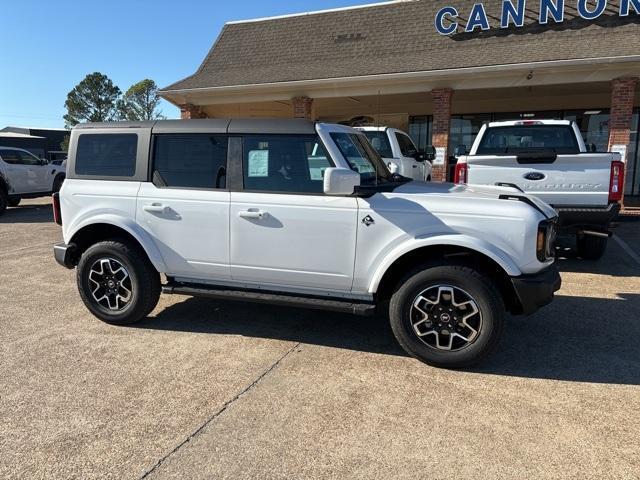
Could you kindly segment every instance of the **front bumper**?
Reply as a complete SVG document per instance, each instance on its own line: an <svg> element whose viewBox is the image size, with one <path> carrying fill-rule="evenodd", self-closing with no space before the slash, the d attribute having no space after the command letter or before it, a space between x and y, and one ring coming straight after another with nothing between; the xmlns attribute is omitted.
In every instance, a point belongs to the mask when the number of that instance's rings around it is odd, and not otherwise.
<svg viewBox="0 0 640 480"><path fill-rule="evenodd" d="M552 266L542 271L531 275L524 275L510 278L521 308L521 313L525 315L529 315L533 313L543 306L549 304L553 299L554 293L560 289L561 285L561 278L556 266Z"/></svg>
<svg viewBox="0 0 640 480"><path fill-rule="evenodd" d="M61 265L69 269L75 268L74 258L74 254L76 247L74 244L68 245L64 243L59 243L54 245L54 256L57 262Z"/></svg>

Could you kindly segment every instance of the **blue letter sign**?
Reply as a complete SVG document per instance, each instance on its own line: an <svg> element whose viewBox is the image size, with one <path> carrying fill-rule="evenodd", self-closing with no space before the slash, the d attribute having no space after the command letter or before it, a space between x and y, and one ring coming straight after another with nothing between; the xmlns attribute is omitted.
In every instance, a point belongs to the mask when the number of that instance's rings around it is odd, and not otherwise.
<svg viewBox="0 0 640 480"><path fill-rule="evenodd" d="M636 14L640 14L640 0L620 0L620 16L628 16L630 11L630 3L634 10Z"/></svg>
<svg viewBox="0 0 640 480"><path fill-rule="evenodd" d="M540 0L540 4L539 23L545 26L548 22L549 16L557 23L562 23L564 19L564 0Z"/></svg>
<svg viewBox="0 0 640 480"><path fill-rule="evenodd" d="M524 27L527 8L527 0L501 0L501 16L499 20L500 28L505 29L512 27L519 28ZM567 6L567 0L539 0L539 13L537 21L541 25L546 25L550 22L561 23L565 21L565 6ZM451 6L446 6L438 11L435 18L435 28L442 35L449 35L457 33L460 19L457 8ZM608 0L571 0L572 5L569 9L575 9L583 20L594 21L604 14L607 9ZM479 28L484 31L491 28L486 10L483 3L474 3L470 10L464 32L472 34ZM619 17L627 17L631 15L640 15L640 0L619 0ZM609 16L615 15L611 6L607 14ZM578 18L571 13L572 21ZM495 8L492 3L491 8ZM496 17L491 17L497 21Z"/></svg>
<svg viewBox="0 0 640 480"><path fill-rule="evenodd" d="M483 4L478 3L473 5L465 30L467 32L473 32L478 26L483 30L489 30L489 24Z"/></svg>
<svg viewBox="0 0 640 480"><path fill-rule="evenodd" d="M577 7L579 15L583 18L589 20L593 20L599 17L604 11L607 5L607 0L596 0L597 2L595 9L589 11L587 4L589 0L578 0L578 4Z"/></svg>
<svg viewBox="0 0 640 480"><path fill-rule="evenodd" d="M524 24L524 16L526 5L526 0L518 0L518 4L517 9L513 6L512 0L504 0L502 6L501 24L501 28L508 28L512 20L516 27L522 27Z"/></svg>
<svg viewBox="0 0 640 480"><path fill-rule="evenodd" d="M436 15L435 22L436 30L442 35L449 35L455 32L457 29L458 24L454 20L458 15L457 10L453 7L443 7ZM445 16L449 16L448 21L449 19L451 23L447 26L444 25Z"/></svg>

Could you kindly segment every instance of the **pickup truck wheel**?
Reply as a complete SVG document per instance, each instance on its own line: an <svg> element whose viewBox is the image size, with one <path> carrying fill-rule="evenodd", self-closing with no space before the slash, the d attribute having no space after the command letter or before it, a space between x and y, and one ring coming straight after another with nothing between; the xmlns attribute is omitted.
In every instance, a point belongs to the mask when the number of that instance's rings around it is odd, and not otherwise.
<svg viewBox="0 0 640 480"><path fill-rule="evenodd" d="M391 326L397 340L407 353L432 366L448 368L463 368L478 363L490 354L498 344L503 328L505 307L501 296L491 279L471 268L464 266L436 266L412 273L399 285L392 297L389 309Z"/></svg>
<svg viewBox="0 0 640 480"><path fill-rule="evenodd" d="M97 243L85 251L80 260L77 270L77 283L82 300L90 311L98 318L107 323L118 325L132 324L145 318L156 306L160 296L160 276L140 249L125 242L111 240Z"/></svg>
<svg viewBox="0 0 640 480"><path fill-rule="evenodd" d="M9 207L16 207L20 204L21 200L21 197L17 196L11 196L13 197L9 197L7 203Z"/></svg>
<svg viewBox="0 0 640 480"><path fill-rule="evenodd" d="M576 238L576 243L578 255L584 259L589 260L599 260L605 253L608 241L608 238L606 238L588 235L578 235Z"/></svg>

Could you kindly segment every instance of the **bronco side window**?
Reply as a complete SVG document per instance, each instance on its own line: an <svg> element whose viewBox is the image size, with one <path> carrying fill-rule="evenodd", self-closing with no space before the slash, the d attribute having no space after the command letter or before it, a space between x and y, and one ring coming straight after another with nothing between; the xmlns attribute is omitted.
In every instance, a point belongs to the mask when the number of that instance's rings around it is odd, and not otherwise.
<svg viewBox="0 0 640 480"><path fill-rule="evenodd" d="M333 165L318 137L314 135L246 135L244 139L243 168L245 190L319 194L323 194L323 185L324 171Z"/></svg>
<svg viewBox="0 0 640 480"><path fill-rule="evenodd" d="M194 134L162 134L155 137L153 161L153 182L158 187L178 187L185 188L222 189L226 188L226 176L228 137L224 135Z"/></svg>
<svg viewBox="0 0 640 480"><path fill-rule="evenodd" d="M80 134L78 141L75 162L75 174L80 175L91 175L109 177L130 177L135 176L138 138L137 134Z"/></svg>

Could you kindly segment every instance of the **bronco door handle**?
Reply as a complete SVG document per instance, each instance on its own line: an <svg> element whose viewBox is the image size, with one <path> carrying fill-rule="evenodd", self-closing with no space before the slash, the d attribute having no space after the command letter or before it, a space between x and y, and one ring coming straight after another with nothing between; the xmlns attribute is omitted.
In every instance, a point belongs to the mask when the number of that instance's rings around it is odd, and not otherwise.
<svg viewBox="0 0 640 480"><path fill-rule="evenodd" d="M262 212L261 210L255 209L251 209L247 210L240 210L237 215L241 218L254 219L262 219L267 215L266 212Z"/></svg>
<svg viewBox="0 0 640 480"><path fill-rule="evenodd" d="M168 207L164 205L155 203L154 204L148 205L143 206L143 210L150 213L165 213L168 211Z"/></svg>

